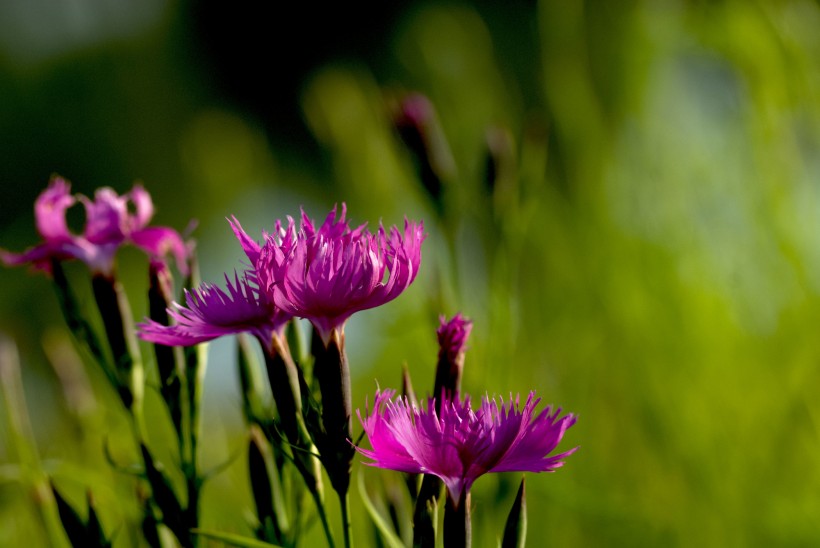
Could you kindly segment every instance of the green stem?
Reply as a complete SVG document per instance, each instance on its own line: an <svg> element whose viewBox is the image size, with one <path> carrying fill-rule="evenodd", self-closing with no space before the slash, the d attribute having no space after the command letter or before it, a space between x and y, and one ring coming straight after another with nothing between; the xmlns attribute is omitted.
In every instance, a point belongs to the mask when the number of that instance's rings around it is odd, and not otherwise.
<svg viewBox="0 0 820 548"><path fill-rule="evenodd" d="M130 409L130 417L135 439L138 445L147 441L147 429L141 407L139 408L134 408Z"/></svg>
<svg viewBox="0 0 820 548"><path fill-rule="evenodd" d="M182 466L186 481L187 501L183 517L185 525L188 529L197 528L198 524L200 492L202 484L199 477L197 456L200 431L200 408L204 376L207 358L205 345L198 345L184 349L186 371L183 395L187 399L185 409L187 417L186 424L189 441L187 456L182 458ZM198 537L194 536L192 540L195 545L198 541Z"/></svg>
<svg viewBox="0 0 820 548"><path fill-rule="evenodd" d="M344 543L345 548L352 548L351 531L351 524L349 510L349 492L343 493L345 494L339 493L340 505L341 505L342 523Z"/></svg>
<svg viewBox="0 0 820 548"><path fill-rule="evenodd" d="M94 294L112 354L118 379L118 390L126 408L133 411L137 415L141 415L143 388L143 369L129 304L124 289L113 274L95 274L92 279L92 286Z"/></svg>
<svg viewBox="0 0 820 548"><path fill-rule="evenodd" d="M324 431L317 440L323 463L330 479L331 485L341 498L345 496L349 488L352 462L355 451L351 443L352 419L352 407L350 373L344 346L344 334L341 328L334 328L327 343L318 337L314 338L312 351L315 358L313 374L319 385L322 403L321 418Z"/></svg>
<svg viewBox="0 0 820 548"><path fill-rule="evenodd" d="M423 475L420 487L416 498L413 521L413 547L418 548L435 548L436 530L437 502L441 490L442 482L438 477L431 475Z"/></svg>
<svg viewBox="0 0 820 548"><path fill-rule="evenodd" d="M185 433L183 427L182 408L180 400L182 388L183 354L181 348L157 344L153 344L159 378L160 392L168 410L177 435L178 446L180 451L180 458L182 461L185 444ZM171 325L168 309L173 301L172 287L173 283L170 273L163 263L152 261L149 272L149 288L148 292L149 316L153 321L165 326Z"/></svg>
<svg viewBox="0 0 820 548"><path fill-rule="evenodd" d="M315 456L315 449L304 420L300 386L301 372L292 358L287 340L275 333L264 353L270 387L284 432L292 448L293 462L302 477L316 504L326 535L331 546L334 544L324 508L323 493L319 463Z"/></svg>
<svg viewBox="0 0 820 548"><path fill-rule="evenodd" d="M285 342L278 334L274 334L270 347L264 353L267 372L271 390L283 430L289 442L299 448L310 450L310 438L305 426L302 414L302 405L298 372L295 364L291 357ZM294 454L294 458L299 458L299 455Z"/></svg>
<svg viewBox="0 0 820 548"><path fill-rule="evenodd" d="M183 520L187 529L196 529L198 526L198 515L199 507L200 485L195 468L188 468L185 473L186 475L187 497L187 505L183 512ZM195 547L198 543L198 538L195 534L191 539Z"/></svg>
<svg viewBox="0 0 820 548"><path fill-rule="evenodd" d="M328 544L329 548L335 548L335 544L329 523L327 515L325 511L320 491L311 491L311 494L314 499Z"/></svg>
<svg viewBox="0 0 820 548"><path fill-rule="evenodd" d="M344 543L346 548L351 547L349 505L349 488L353 456L355 452L351 443L352 417L351 385L349 368L344 347L344 334L341 328L334 328L331 332L328 342L314 336L313 353L315 358L314 376L318 382L322 399L321 421L324 429L318 443L323 462L332 486L339 496L341 507Z"/></svg>
<svg viewBox="0 0 820 548"><path fill-rule="evenodd" d="M464 492L458 501L454 501L448 492L444 517L443 532L444 546L456 548L470 548L471 544L471 516L470 507L471 501L469 492Z"/></svg>

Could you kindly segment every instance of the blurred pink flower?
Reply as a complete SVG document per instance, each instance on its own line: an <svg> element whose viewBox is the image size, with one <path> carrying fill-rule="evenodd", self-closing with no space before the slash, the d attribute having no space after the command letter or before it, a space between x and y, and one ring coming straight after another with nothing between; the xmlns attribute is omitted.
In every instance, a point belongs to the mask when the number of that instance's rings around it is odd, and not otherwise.
<svg viewBox="0 0 820 548"><path fill-rule="evenodd" d="M551 472L563 465L563 459L576 451L577 447L556 455L549 456L559 443L567 429L577 420L571 413L558 419L561 410L547 407L536 416L533 411L540 401L531 391L523 408L519 409L518 396L506 404L483 398L480 408L473 412L469 398L444 399L440 414L436 413L434 399L428 399L426 411L411 405L406 398L392 399L396 391L377 391L371 412L365 417L356 411L372 446L371 450L356 448L359 452L373 461L369 465L410 473L432 474L440 478L446 485L452 500L459 501L479 476L491 472Z"/></svg>
<svg viewBox="0 0 820 548"><path fill-rule="evenodd" d="M105 187L97 190L93 201L83 195L70 195L70 183L60 177L53 177L47 189L40 194L35 203L35 219L38 232L43 238L43 242L19 254L0 249L0 259L7 265L12 266L31 263L34 268L50 271L52 260L78 259L84 262L96 273L111 274L115 255L120 246L127 243L137 246L153 258L162 258L169 254L173 254L181 271L186 273L189 250L179 233L168 227L147 227L153 213L153 205L150 195L139 185L135 185L130 193L119 196L113 189ZM65 212L78 201L82 202L86 212L86 221L83 234L78 236L69 231ZM134 205L134 213L129 212L129 202Z"/></svg>
<svg viewBox="0 0 820 548"><path fill-rule="evenodd" d="M440 316L440 325L436 332L439 345L439 349L433 394L441 396L436 403L436 411L438 412L444 398L452 398L460 392L463 373L467 343L472 327L472 322L458 313L448 322L444 315Z"/></svg>
<svg viewBox="0 0 820 548"><path fill-rule="evenodd" d="M218 337L246 332L250 333L258 339L266 350L270 350L274 333L280 334L291 316L277 308L255 285L252 273L247 273L241 280L236 273L233 283L226 274L227 292L212 284L204 283L194 290L185 290L186 307L176 303L168 311L169 315L177 324L166 326L152 320L147 320L137 325L139 337L144 340L169 346L188 346L212 340Z"/></svg>
<svg viewBox="0 0 820 548"><path fill-rule="evenodd" d="M335 206L317 232L308 216L302 211L300 231L296 230L294 221L291 217L285 230L278 221L274 234L265 235L265 244L260 247L242 229L234 218L232 226L249 259L255 267L260 287L276 305L292 315L310 319L327 345L332 329L342 327L345 321L355 312L379 306L392 300L408 287L417 275L421 260L421 245L424 239L423 224L405 220L404 234L393 226L388 234L380 224L377 234L370 233L363 224L352 231L345 220L346 209L343 203L341 214L338 218Z"/></svg>
<svg viewBox="0 0 820 548"><path fill-rule="evenodd" d="M440 316L440 325L436 332L440 350L440 359L443 358L450 363L454 363L463 355L466 350L466 343L472 329L472 322L458 313L448 322L444 315Z"/></svg>

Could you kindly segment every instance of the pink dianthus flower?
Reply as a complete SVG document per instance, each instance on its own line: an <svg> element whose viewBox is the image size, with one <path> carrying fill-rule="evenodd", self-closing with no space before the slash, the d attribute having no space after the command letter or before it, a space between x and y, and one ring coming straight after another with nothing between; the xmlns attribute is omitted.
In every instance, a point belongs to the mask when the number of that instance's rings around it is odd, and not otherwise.
<svg viewBox="0 0 820 548"><path fill-rule="evenodd" d="M577 419L571 413L559 418L561 410L548 407L536 415L535 408L540 401L532 391L521 409L518 397L500 405L493 399L483 398L479 410L473 411L469 397L443 400L440 413L436 412L435 399L428 399L426 411L410 404L406 398L392 399L396 391L377 391L372 409L364 418L357 413L373 449L356 448L363 455L371 459L370 465L409 473L431 474L440 478L447 487L451 500L459 502L478 477L489 472L550 472L562 466L564 458L575 452L577 447L550 457L567 430Z"/></svg>
<svg viewBox="0 0 820 548"><path fill-rule="evenodd" d="M81 195L70 195L70 183L61 177L54 176L48 187L39 195L35 203L35 220L37 229L44 241L20 254L0 249L0 259L6 264L12 266L30 263L35 268L50 272L52 260L78 259L86 263L93 272L108 275L112 273L115 254L121 245L129 243L141 249L153 258L162 258L169 254L173 254L181 271L186 273L189 249L178 232L168 227L147 227L154 211L151 198L141 185L135 185L128 194L118 195L113 189L105 187L97 190L93 200ZM69 229L66 222L66 211L79 201L83 203L86 213L86 221L82 235L75 235ZM129 202L134 206L134 213L129 212Z"/></svg>
<svg viewBox="0 0 820 548"><path fill-rule="evenodd" d="M418 273L421 260L421 245L425 237L422 224L405 220L404 232L393 226L388 233L381 224L376 234L366 231L366 224L351 230L345 219L346 209L344 203L338 219L335 206L317 231L309 217L302 211L300 230L296 230L294 220L290 218L286 229L277 223L275 233L265 236L265 245L259 246L244 232L236 219L232 221L233 228L256 272L260 287L277 306L295 316L309 319L327 344L333 329L342 328L346 320L355 312L379 306L393 300L410 285Z"/></svg>

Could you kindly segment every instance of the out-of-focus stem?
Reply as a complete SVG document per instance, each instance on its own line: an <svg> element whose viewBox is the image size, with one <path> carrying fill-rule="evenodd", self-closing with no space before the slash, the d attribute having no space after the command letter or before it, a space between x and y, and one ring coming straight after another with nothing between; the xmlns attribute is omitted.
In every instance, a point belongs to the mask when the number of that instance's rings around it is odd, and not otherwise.
<svg viewBox="0 0 820 548"><path fill-rule="evenodd" d="M5 404L4 411L11 449L20 465L24 484L28 488L35 503L50 545L61 548L69 546L60 519L55 500L46 475L42 468L28 415L20 373L19 360L15 344L0 333L0 390Z"/></svg>
<svg viewBox="0 0 820 548"><path fill-rule="evenodd" d="M95 333L81 312L79 303L66 277L60 261L53 260L51 266L54 285L62 312L68 328L79 342L87 349L103 371L114 388L118 385L117 374L112 368Z"/></svg>
<svg viewBox="0 0 820 548"><path fill-rule="evenodd" d="M184 400L183 411L185 419L183 425L188 438L188 451L182 455L182 469L186 482L187 500L183 518L188 529L198 527L200 489L202 484L198 470L198 443L200 431L200 413L202 393L207 358L206 345L201 344L193 347L188 347L184 349L186 375L181 396ZM197 543L197 537L193 536L193 542Z"/></svg>
<svg viewBox="0 0 820 548"><path fill-rule="evenodd" d="M119 381L117 388L125 406L132 414L140 440L145 440L145 431L144 420L142 416L143 379L143 368L130 309L125 291L113 275L95 274L92 279L92 285L95 298L105 329Z"/></svg>
<svg viewBox="0 0 820 548"><path fill-rule="evenodd" d="M171 417L177 435L180 454L181 459L186 442L183 426L181 397L184 366L183 352L181 348L155 344L154 348L161 394ZM169 270L163 261L151 261L149 272L149 287L148 291L149 317L160 324L166 326L171 324L168 309L173 301L173 279Z"/></svg>
<svg viewBox="0 0 820 548"><path fill-rule="evenodd" d="M312 493L315 503L316 501L317 508L329 548L335 548L335 544L328 520L327 513L325 510L323 501L320 497L318 492Z"/></svg>

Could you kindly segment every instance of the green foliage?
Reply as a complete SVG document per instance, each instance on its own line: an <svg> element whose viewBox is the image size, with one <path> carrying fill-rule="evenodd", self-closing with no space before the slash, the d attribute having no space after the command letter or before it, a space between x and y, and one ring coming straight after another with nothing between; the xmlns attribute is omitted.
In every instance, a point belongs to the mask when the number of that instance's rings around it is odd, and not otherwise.
<svg viewBox="0 0 820 548"><path fill-rule="evenodd" d="M526 543L527 521L525 486L525 479L522 480L506 522L501 545L502 548L523 548Z"/></svg>
<svg viewBox="0 0 820 548"><path fill-rule="evenodd" d="M815 341L820 318L820 108L815 97L820 81L820 44L815 37L820 8L811 2L622 2L542 0L537 6L425 3L405 12L372 59L323 65L304 84L300 109L320 149L295 150L266 139L257 121L214 95L203 75L155 49L175 47L171 40L79 55L83 69L72 68L76 59L54 59L25 73L0 56L0 89L15 89L1 109L14 115L10 129L41 125L44 132L67 131L60 150L39 152L42 173L30 175L33 182L56 170L90 189L99 184L127 185L141 177L158 204L161 223L182 226L191 215L201 219L197 237L205 280L217 281L243 258L223 218L239 214L252 235L303 204L311 215L344 200L354 223L423 218L428 235L419 280L394 303L353 317L346 330L355 408L379 385L399 388L405 361L421 398L433 389L436 316L461 311L475 322L462 383L472 395L537 391L539 396L580 416L563 443L581 447L558 473L527 478L528 535L531 546L811 545L820 542L815 519L820 509L819 439L820 348ZM130 502L131 479L108 470L97 454L106 438L123 461L139 461L121 414L101 375L89 372L97 404L93 423L67 410L70 390L43 348L45 330L60 326L57 301L45 294L46 280L18 270L0 270L0 328L18 340L25 356L24 378L42 462L71 462L96 471L70 485L99 493L98 513L117 544L129 545L141 511ZM205 378L201 462L220 463L233 447L246 446L240 390L225 381L235 374L233 358L219 354ZM243 458L209 481L201 498L203 535L250 543L254 528L242 518L254 506ZM410 91L423 93L437 109L440 193L432 197L421 183L417 160L392 128L391 104ZM474 545L489 546L501 535L520 477L482 477L474 489ZM0 484L0 545L47 542L26 496L8 482ZM4 209L0 246L17 251L33 241L29 198L22 210ZM140 295L144 266L126 253L119 268L137 319L148 313ZM162 413L146 418L157 460L173 462L176 440ZM369 545L373 509L352 497L354 544ZM176 502L182 479L156 475L154 483ZM121 83L106 66L141 59ZM320 525L307 526L304 546L324 542ZM47 105L51 111L77 110L46 120L34 115ZM185 36L171 21L157 35ZM15 461L8 448L0 442L0 460ZM74 90L75 104L64 103L62 90ZM265 407L262 399L244 411L253 415ZM101 354L100 345L87 337L91 354ZM75 332L92 333L92 327L74 322ZM137 95L135 111L124 108ZM108 77L95 79L96 65Z"/></svg>

